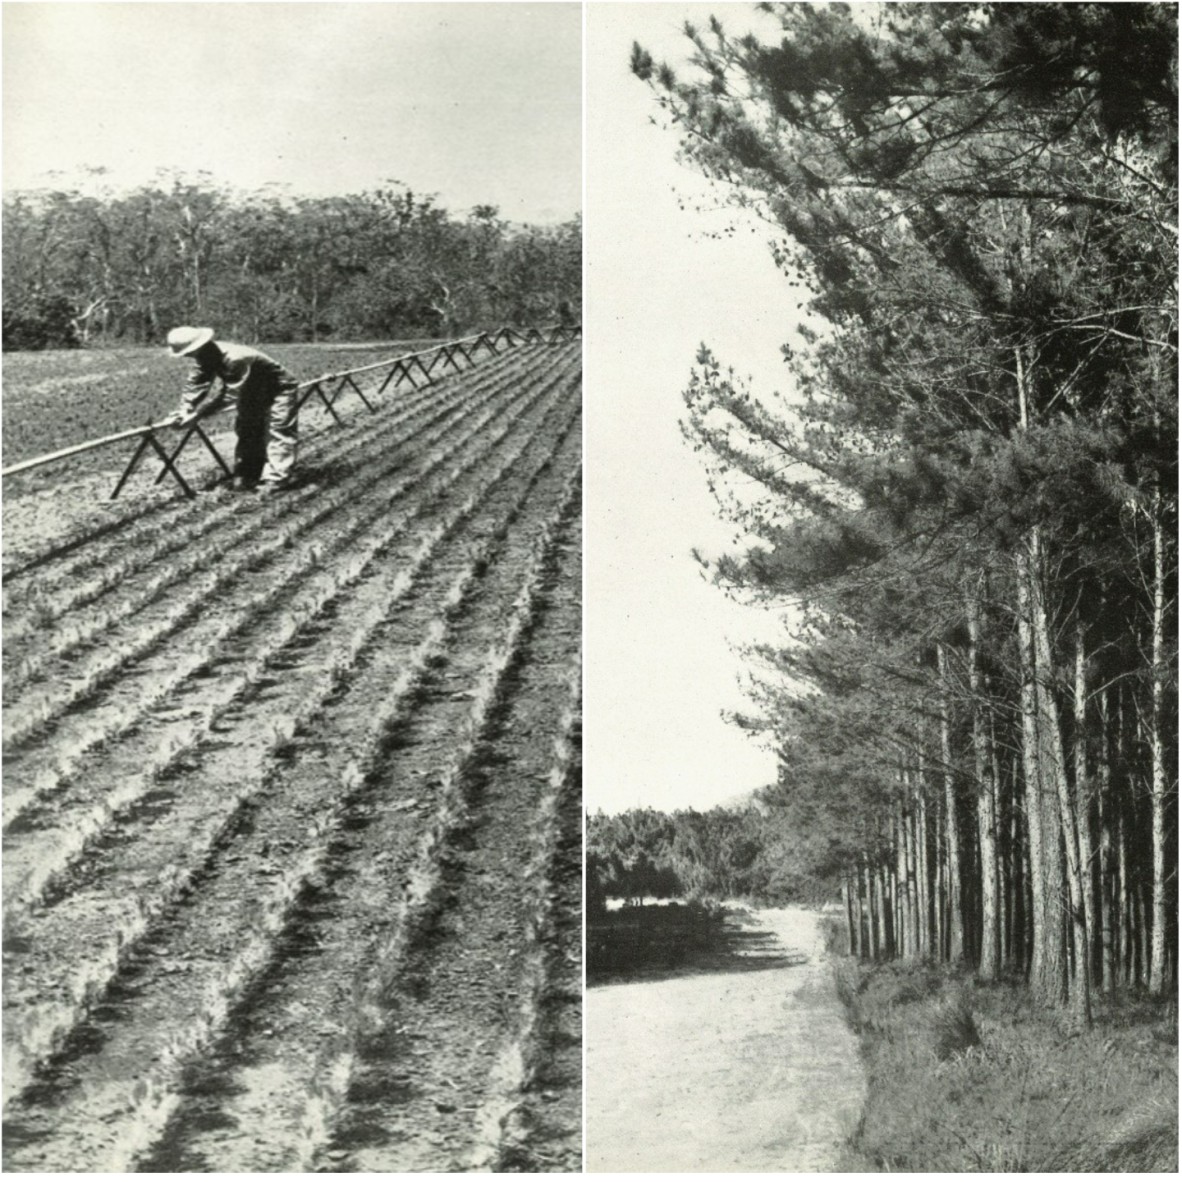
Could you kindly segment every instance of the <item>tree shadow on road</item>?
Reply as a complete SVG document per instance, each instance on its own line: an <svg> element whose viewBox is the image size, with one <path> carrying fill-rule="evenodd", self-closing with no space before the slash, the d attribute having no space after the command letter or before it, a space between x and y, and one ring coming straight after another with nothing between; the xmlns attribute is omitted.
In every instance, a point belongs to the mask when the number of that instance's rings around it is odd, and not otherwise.
<svg viewBox="0 0 1182 1182"><path fill-rule="evenodd" d="M803 953L786 950L773 933L757 925L742 909L671 903L666 905L629 906L587 919L587 985L592 986L639 981L661 980L704 974L751 972L802 964L809 958Z"/></svg>

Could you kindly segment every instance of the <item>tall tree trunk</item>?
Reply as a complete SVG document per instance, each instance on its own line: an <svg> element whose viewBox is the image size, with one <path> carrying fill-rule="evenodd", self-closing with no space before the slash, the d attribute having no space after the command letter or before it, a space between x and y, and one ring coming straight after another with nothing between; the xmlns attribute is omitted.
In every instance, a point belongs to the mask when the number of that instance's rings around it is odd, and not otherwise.
<svg viewBox="0 0 1182 1182"><path fill-rule="evenodd" d="M1165 539L1162 524L1162 498L1160 488L1156 488L1153 497L1153 602L1151 646L1152 680L1150 726L1151 778L1151 817L1153 873L1152 884L1152 928L1148 983L1151 995L1160 996L1165 990L1166 948L1166 898L1165 805L1166 783L1162 726L1165 669L1164 664L1164 622L1165 590L1164 553Z"/></svg>
<svg viewBox="0 0 1182 1182"><path fill-rule="evenodd" d="M934 799L935 814L933 835L935 860L934 907L935 937L935 955L938 960L947 960L946 935L947 894L946 885L946 860L944 843L942 837L944 831L943 822L942 798L937 795Z"/></svg>
<svg viewBox="0 0 1182 1182"><path fill-rule="evenodd" d="M995 815L998 850L997 862L999 881L998 899L1000 958L1003 966L1015 963L1013 930L1018 912L1015 900L1015 884L1021 878L1015 865L1017 858L1017 809L1013 797L1014 784L1007 785L1002 775L994 713L989 711L989 752L995 803Z"/></svg>
<svg viewBox="0 0 1182 1182"><path fill-rule="evenodd" d="M1031 867L1029 827L1023 830L1020 821L1020 812L1016 808L1012 824L1014 832L1013 840L1016 848L1020 848L1020 863L1021 889L1017 896L1022 914L1022 923L1016 930L1017 950L1015 965L1029 974L1033 960L1034 932L1033 877ZM1024 782L1019 774L1019 756L1014 757L1015 799L1022 793L1023 807L1025 803Z"/></svg>
<svg viewBox="0 0 1182 1182"><path fill-rule="evenodd" d="M1085 654L1085 637L1082 621L1077 619L1075 646L1074 715L1074 749L1075 811L1078 841L1080 884L1082 896L1083 919L1087 940L1081 959L1089 985L1093 978L1095 960L1096 918L1094 887L1095 872L1091 825L1091 784L1087 756L1087 688Z"/></svg>
<svg viewBox="0 0 1182 1182"><path fill-rule="evenodd" d="M1043 592L1039 530L1030 530L1030 571L1032 575L1029 600L1032 636L1034 647L1035 684L1038 707L1040 751L1043 772L1049 780L1057 800L1068 889L1068 902L1076 959L1076 972L1067 979L1071 1009L1080 1020L1091 1025L1090 985L1086 966L1088 962L1088 935L1085 928L1077 832L1064 755L1058 707L1052 691L1053 664Z"/></svg>
<svg viewBox="0 0 1182 1182"><path fill-rule="evenodd" d="M911 934L909 944L911 959L919 959L923 955L922 936L918 890L918 881L914 802L909 796L908 801L909 807L905 807L902 819L905 846L908 925Z"/></svg>
<svg viewBox="0 0 1182 1182"><path fill-rule="evenodd" d="M847 869L842 882L842 893L846 911L848 940L850 956L859 957L859 946L855 913L854 888L851 883L851 875Z"/></svg>
<svg viewBox="0 0 1182 1182"><path fill-rule="evenodd" d="M1044 610L1039 590L1039 541L1036 529L1032 529L1016 551L1022 745L1026 791L1032 930L1030 980L1035 995L1051 1004L1064 999L1065 975L1061 898L1061 865L1057 827L1054 777L1050 762L1052 737L1047 734L1047 720L1039 673L1034 619ZM1021 345L1014 350L1020 431L1028 431L1030 412L1025 353Z"/></svg>
<svg viewBox="0 0 1182 1182"><path fill-rule="evenodd" d="M1100 837L1099 865L1100 887L1099 901L1102 985L1105 994L1111 994L1118 980L1116 948L1116 937L1119 933L1118 900L1115 877L1115 863L1113 847L1112 816L1114 805L1111 796L1110 726L1108 689L1104 687L1099 696L1100 733L1099 782L1097 796Z"/></svg>
<svg viewBox="0 0 1182 1182"><path fill-rule="evenodd" d="M1133 984L1135 963L1132 894L1129 881L1128 833L1130 828L1126 816L1122 814L1117 819L1118 875L1119 883L1117 896L1120 919L1120 958L1123 980L1126 985Z"/></svg>
<svg viewBox="0 0 1182 1182"><path fill-rule="evenodd" d="M1034 602L1035 575L1030 547L1024 543L1017 550L1018 621L1021 679L1022 746L1026 800L1031 898L1032 941L1029 978L1034 993L1045 1002L1058 1003L1064 998L1066 976L1064 959L1061 890L1062 874L1053 770L1051 766L1051 737L1046 735L1047 719L1040 699L1033 619L1042 606Z"/></svg>
<svg viewBox="0 0 1182 1182"><path fill-rule="evenodd" d="M915 918L909 828L903 795L898 799L896 824L897 836L897 855L899 906L899 920L902 931L901 946L904 959L914 959L916 952Z"/></svg>
<svg viewBox="0 0 1182 1182"><path fill-rule="evenodd" d="M894 930L894 918L892 910L889 869L885 861L880 859L877 867L876 886L883 925L883 950L885 959L894 959L897 954Z"/></svg>
<svg viewBox="0 0 1182 1182"><path fill-rule="evenodd" d="M860 878L865 900L865 909L867 920L867 935L866 954L869 959L877 961L880 954L878 935L878 919L873 890L870 862L864 856L861 863Z"/></svg>
<svg viewBox="0 0 1182 1182"><path fill-rule="evenodd" d="M892 856L887 869L892 928L892 959L899 959L905 957L904 934L904 920L901 904L903 893L900 888L899 858L897 836L892 838L891 847Z"/></svg>
<svg viewBox="0 0 1182 1182"><path fill-rule="evenodd" d="M998 907L997 824L993 770L983 716L986 707L983 690L983 680L979 665L980 623L979 605L975 592L970 592L966 598L969 645L968 657L971 698L971 717L981 889L981 946L978 975L986 981L997 980L1000 974L1000 937Z"/></svg>
<svg viewBox="0 0 1182 1182"><path fill-rule="evenodd" d="M1135 983L1139 986L1148 986L1151 929L1149 928L1152 904L1152 883L1138 882L1134 892L1138 934L1135 945L1137 953Z"/></svg>
<svg viewBox="0 0 1182 1182"><path fill-rule="evenodd" d="M927 833L927 808L924 794L925 782L921 740L914 799L914 814L920 945L920 955L925 958L933 956L933 945L931 910L931 887Z"/></svg>
<svg viewBox="0 0 1182 1182"><path fill-rule="evenodd" d="M958 831L951 745L948 697L947 660L943 643L937 643L938 671L941 685L940 700L940 743L944 799L945 831L948 871L948 959L954 963L964 959L964 928Z"/></svg>

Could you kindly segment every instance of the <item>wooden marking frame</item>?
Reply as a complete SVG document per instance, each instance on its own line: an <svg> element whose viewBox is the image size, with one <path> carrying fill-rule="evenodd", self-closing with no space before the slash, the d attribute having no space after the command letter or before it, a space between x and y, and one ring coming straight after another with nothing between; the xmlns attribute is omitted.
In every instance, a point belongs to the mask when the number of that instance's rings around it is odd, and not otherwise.
<svg viewBox="0 0 1182 1182"><path fill-rule="evenodd" d="M495 356L504 348L534 344L543 346L582 339L581 325L557 325L522 329L506 327L439 344L435 347L340 373L324 375L298 385L297 412L314 396L319 398L338 426L344 422L334 405L347 387L352 389L372 414L377 409L354 378L361 373L388 370L373 398L380 398L389 386L405 381L415 390L433 383L432 373L439 362L460 374L466 370L456 357L462 358L469 368L477 364L477 353L482 347ZM233 470L210 439L199 418L187 424L180 439L170 453L159 440L156 433L174 427L172 420L150 423L23 461L0 470L0 477L6 477L132 438L139 441L109 497L116 500L148 452L153 451L163 464L152 484L159 484L170 474L189 500L198 495L182 475L176 462L192 438L197 437L228 479Z"/></svg>

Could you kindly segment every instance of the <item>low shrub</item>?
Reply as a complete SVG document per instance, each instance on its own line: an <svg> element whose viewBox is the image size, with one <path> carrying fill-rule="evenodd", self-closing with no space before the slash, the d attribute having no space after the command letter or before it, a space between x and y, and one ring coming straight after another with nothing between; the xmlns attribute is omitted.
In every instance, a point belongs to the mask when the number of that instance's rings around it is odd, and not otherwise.
<svg viewBox="0 0 1182 1182"><path fill-rule="evenodd" d="M588 984L690 971L715 964L729 955L729 943L726 928L727 909L716 904L692 901L630 906L586 918L586 960Z"/></svg>

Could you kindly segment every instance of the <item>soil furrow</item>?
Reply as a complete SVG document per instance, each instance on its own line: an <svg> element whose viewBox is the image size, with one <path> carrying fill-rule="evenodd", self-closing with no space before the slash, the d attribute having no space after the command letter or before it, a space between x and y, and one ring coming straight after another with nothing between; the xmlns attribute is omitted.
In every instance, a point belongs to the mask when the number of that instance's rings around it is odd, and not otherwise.
<svg viewBox="0 0 1182 1182"><path fill-rule="evenodd" d="M172 768L190 763L189 749L215 724L221 712L267 679L266 663L280 647L294 639L297 627L359 579L367 561L402 535L405 521L392 517L383 531L368 537L366 551L345 556L350 564L348 571L330 568L300 590L254 644L249 633L238 633L238 656L220 661L217 678L190 681L182 698L174 698L174 710L194 723L172 727L173 736L160 740L143 731L115 750L110 744L95 755L91 772L119 784L115 797L93 802L88 793L93 776L74 776L83 795L73 809L70 800L55 799L45 826L8 836L4 869L6 918L38 895L55 871L72 858L112 819L118 802L126 806L151 788L154 766L145 754L162 745L166 758L155 767ZM435 544L494 483L512 472L523 448L529 447L536 424L546 421L531 414L522 419L508 451L503 452L496 468L486 462L479 470L479 483L465 491L463 484L448 480L451 509L432 529L432 515L427 510L418 515L412 549L398 552L398 579L405 579L412 557L424 558L422 540L425 534ZM530 409L545 417L561 407L557 399ZM388 600L392 588L380 587L378 603ZM254 747L275 736L263 735L254 737ZM243 598L252 603L250 587L244 587ZM172 750L179 743L184 744L179 755Z"/></svg>
<svg viewBox="0 0 1182 1182"><path fill-rule="evenodd" d="M502 1046L490 1077L490 1085L475 1119L476 1141L465 1162L470 1170L503 1172L511 1168L537 1172L578 1171L581 1093L577 1075L556 1075L548 1020L554 999L554 972L565 952L556 908L562 901L562 880L555 875L562 867L571 794L581 797L579 746L580 735L581 667L577 661L568 674L569 701L554 739L554 757L546 788L536 804L531 830L534 835L534 853L525 875L524 905L529 921L525 967L521 983L520 1026ZM539 1099L552 1110L545 1117L546 1145L542 1146L541 1125L533 1110Z"/></svg>
<svg viewBox="0 0 1182 1182"><path fill-rule="evenodd" d="M501 1125L499 1140L481 1164L496 1171L532 1173L578 1171L581 1167L582 1097L582 934L581 911L582 825L581 729L577 719L570 738L572 757L557 801L556 836L547 882L552 897L544 940L544 956L530 1056L522 1073L523 1085Z"/></svg>
<svg viewBox="0 0 1182 1182"><path fill-rule="evenodd" d="M48 798L69 774L69 764L97 743L106 743L204 664L205 653L276 603L282 603L284 586L295 578L300 569L313 570L326 562L325 548L304 536L288 555L279 554L280 570L272 570L273 585L261 596L245 599L246 609L237 618L232 611L233 602L228 594L210 605L214 610L195 620L183 643L178 639L155 657L133 669L125 652L120 674L103 701L81 716L67 718L55 732L30 750L7 755L5 770L9 785L5 801L6 824L34 798ZM513 423L512 418L502 414L496 419L506 427L504 434L474 434L449 456L431 456L397 483L399 488L410 488L406 508L411 511L448 491L459 477L479 464L485 449L499 443ZM548 385L538 390L527 390L527 405L533 407L553 389ZM345 549L350 536L343 529L337 535L332 549ZM460 467L440 468L443 461L457 455L463 460ZM379 519L387 516L387 509L379 502L376 514ZM346 486L341 495L347 502L352 496L352 486ZM513 402L508 409L522 413L522 404ZM32 763L32 777L23 764ZM487 431L490 418L479 424ZM140 647L152 648L141 638ZM239 588L238 602L245 600Z"/></svg>
<svg viewBox="0 0 1182 1182"><path fill-rule="evenodd" d="M213 539L190 559L199 572L196 579L176 587L167 573L151 578L157 592L129 616L113 615L91 656L75 651L66 661L50 661L40 675L45 687L15 701L6 699L5 742L9 749L35 736L72 706L83 703L117 676L132 657L149 654L199 617L206 606L234 584L241 572L283 559L296 535L305 543L309 531L330 532L343 545L343 517L351 518L358 530L386 510L389 502L417 483L400 472L405 458L399 451L367 444L367 452L358 455L331 490L313 490L292 501L285 497L252 512L253 505L242 505L234 516L249 518L248 533L236 539ZM432 440L444 439L444 446L454 448L476 436L484 421L478 418L475 424L461 423L468 433L459 437L455 424L444 424L435 431ZM511 409L504 397L495 400L491 412L504 417ZM554 375L538 375L537 381L545 385ZM395 480L389 488L382 481L389 476ZM360 484L363 494L357 498L355 484Z"/></svg>
<svg viewBox="0 0 1182 1182"><path fill-rule="evenodd" d="M82 1044L102 1042L87 1058L60 1064L41 1089L34 1089L6 1128L7 1168L23 1168L47 1160L63 1170L78 1162L104 1162L104 1168L121 1168L149 1143L149 1137L176 1101L170 1086L180 1065L204 1044L225 1019L232 999L266 963L269 943L288 922L293 907L309 901L308 881L322 876L332 834L357 823L356 796L365 790L369 778L345 767L343 781L353 783L350 792L331 796L333 817L316 827L321 842L316 849L301 848L274 894L275 903L264 911L273 921L259 932L257 895L275 857L275 842L299 845L309 819L305 812L292 817L290 779L270 795L283 805L265 824L257 817L248 846L265 834L263 850L223 852L219 874L202 882L185 909L183 926L166 932L124 985L124 997L110 1003L110 1022ZM486 600L485 579L479 579L480 600L465 602L452 644L466 648L462 634L477 606ZM394 668L401 666L406 649L381 647L372 658L380 661L381 684L389 683L389 657L396 654ZM63 1115L36 1093L69 1087L70 1105ZM414 617L400 622L412 638L422 637L422 621ZM305 788L324 784L323 767L305 778ZM347 716L366 718L349 696ZM522 521L518 532L537 533L532 520ZM161 1069L143 1072L144 1062L162 1063ZM423 604L428 612L439 603L434 595ZM227 978L227 961L236 969Z"/></svg>

